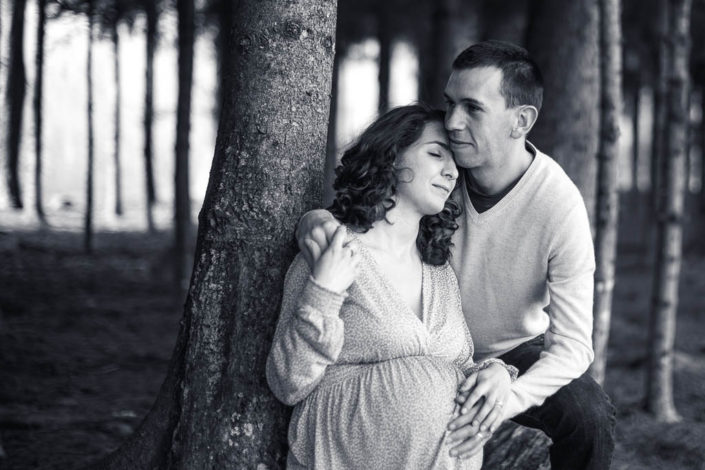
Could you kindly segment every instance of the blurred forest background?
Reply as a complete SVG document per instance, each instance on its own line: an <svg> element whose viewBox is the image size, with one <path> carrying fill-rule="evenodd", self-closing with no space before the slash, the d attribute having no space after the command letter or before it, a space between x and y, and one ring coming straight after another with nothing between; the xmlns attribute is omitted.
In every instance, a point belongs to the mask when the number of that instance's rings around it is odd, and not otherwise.
<svg viewBox="0 0 705 470"><path fill-rule="evenodd" d="M197 214L203 204L218 134L228 121L220 118L229 77L235 75L232 50L250 45L232 40L235 2L225 0L0 0L0 393L0 469L60 469L81 467L114 450L135 431L155 400L176 341L196 243ZM598 250L595 374L619 410L614 469L705 468L705 67L705 0L436 0L339 0L326 155L313 155L326 178L321 203L330 197L331 169L344 148L379 111L420 99L442 107L442 93L453 57L469 44L488 38L508 40L526 46L542 68L546 82L545 104L530 140L561 163L580 188L590 212ZM617 12L618 24L605 28L605 11Z"/></svg>

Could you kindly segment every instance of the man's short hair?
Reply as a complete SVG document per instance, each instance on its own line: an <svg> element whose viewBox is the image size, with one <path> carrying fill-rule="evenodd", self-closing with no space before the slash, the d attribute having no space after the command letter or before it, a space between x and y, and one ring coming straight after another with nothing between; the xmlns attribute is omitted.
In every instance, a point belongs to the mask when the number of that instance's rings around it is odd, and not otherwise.
<svg viewBox="0 0 705 470"><path fill-rule="evenodd" d="M502 72L502 79L500 87L500 93L505 99L507 107L513 107L521 105L531 105L540 111L543 97L543 79L537 64L530 58L526 49L508 42L493 40L488 40L473 45L467 48L456 57L452 65L453 70L460 70L491 66L499 68Z"/></svg>

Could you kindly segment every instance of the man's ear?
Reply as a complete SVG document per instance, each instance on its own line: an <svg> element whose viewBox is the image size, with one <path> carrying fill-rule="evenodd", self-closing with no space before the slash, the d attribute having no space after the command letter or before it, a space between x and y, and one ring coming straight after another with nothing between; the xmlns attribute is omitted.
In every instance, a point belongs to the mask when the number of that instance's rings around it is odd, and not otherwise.
<svg viewBox="0 0 705 470"><path fill-rule="evenodd" d="M512 128L511 137L514 138L526 137L538 118L538 110L533 106L529 105L519 106L517 110L516 119L514 127Z"/></svg>

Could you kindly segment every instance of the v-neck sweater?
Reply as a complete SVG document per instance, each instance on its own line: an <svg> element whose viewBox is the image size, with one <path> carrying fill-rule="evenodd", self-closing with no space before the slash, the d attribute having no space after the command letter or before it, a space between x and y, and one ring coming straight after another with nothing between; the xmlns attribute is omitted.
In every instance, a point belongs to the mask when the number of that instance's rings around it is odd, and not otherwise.
<svg viewBox="0 0 705 470"><path fill-rule="evenodd" d="M560 388L584 373L593 359L592 330L593 279L595 266L593 245L586 208L578 189L555 161L532 146L536 156L516 185L494 206L481 213L473 207L465 184L461 181L453 195L465 210L458 220L459 228L454 234L451 262L460 285L463 312L474 340L476 360L500 356L526 341L545 333L545 349L536 363L512 385L513 399L505 407L506 416L512 416L541 403Z"/></svg>

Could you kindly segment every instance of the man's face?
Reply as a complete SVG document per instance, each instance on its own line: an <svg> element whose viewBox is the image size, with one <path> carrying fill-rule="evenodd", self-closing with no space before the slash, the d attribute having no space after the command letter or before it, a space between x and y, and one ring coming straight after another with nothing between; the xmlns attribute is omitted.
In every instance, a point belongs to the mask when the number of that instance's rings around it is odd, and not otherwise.
<svg viewBox="0 0 705 470"><path fill-rule="evenodd" d="M500 91L502 72L498 67L481 67L461 70L453 70L445 90L447 108L445 127L449 135L451 149L454 153L457 165L464 168L473 169L500 167L508 156L512 127L514 123L514 114L512 108L507 108L505 100Z"/></svg>

